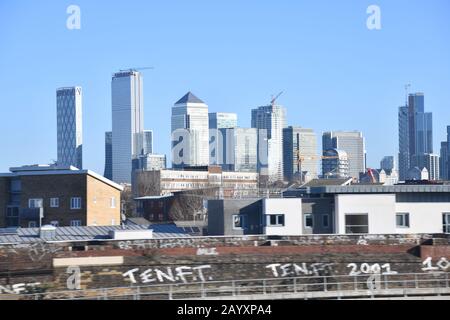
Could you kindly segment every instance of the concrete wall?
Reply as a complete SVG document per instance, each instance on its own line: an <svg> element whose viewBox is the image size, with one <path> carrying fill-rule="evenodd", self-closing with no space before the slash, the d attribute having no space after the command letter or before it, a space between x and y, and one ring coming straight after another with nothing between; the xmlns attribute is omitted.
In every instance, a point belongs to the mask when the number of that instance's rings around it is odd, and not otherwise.
<svg viewBox="0 0 450 320"><path fill-rule="evenodd" d="M390 234L396 232L395 214L396 210L395 194L386 194L360 195L352 194L350 195L335 195L335 210L336 214L335 219L336 233L342 234L346 234L345 225L345 218L346 214L368 214L369 226L369 234Z"/></svg>
<svg viewBox="0 0 450 320"><path fill-rule="evenodd" d="M267 215L273 215L280 214L284 215L285 219L285 226L270 226L265 223L264 231L265 235L301 235L303 230L302 199L298 198L291 198L289 199L263 199L263 216L264 222L266 222Z"/></svg>
<svg viewBox="0 0 450 320"><path fill-rule="evenodd" d="M396 213L410 213L410 228L396 228L396 232L401 234L412 233L443 233L443 213L450 213L450 203L396 203ZM390 219L392 223L396 224L395 219L395 213L394 217Z"/></svg>

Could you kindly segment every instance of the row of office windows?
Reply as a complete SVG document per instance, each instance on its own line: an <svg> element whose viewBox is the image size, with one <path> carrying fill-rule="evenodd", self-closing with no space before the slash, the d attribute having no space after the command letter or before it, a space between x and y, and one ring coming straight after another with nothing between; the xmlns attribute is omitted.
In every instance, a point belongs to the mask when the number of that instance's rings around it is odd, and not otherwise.
<svg viewBox="0 0 450 320"><path fill-rule="evenodd" d="M285 227L285 214L270 214L266 215L265 226L272 227ZM246 221L247 217L246 215L236 214L238 215L233 215L232 222L233 220L233 228L238 230L240 229L244 229L246 225ZM310 229L314 228L314 218L313 214L304 214L304 227ZM330 215L326 214L321 216L322 227L326 228L330 228Z"/></svg>
<svg viewBox="0 0 450 320"><path fill-rule="evenodd" d="M74 197L70 198L70 209L73 210L80 210L82 207L82 198L80 197ZM28 203L28 207L31 209L38 208L43 208L44 199L40 198L35 198L37 199L29 199ZM49 201L50 208L59 208L60 206L60 199L58 198L50 198L50 203ZM111 197L109 201L110 208L116 208L116 201L115 197ZM96 203L96 199L94 199L94 203Z"/></svg>

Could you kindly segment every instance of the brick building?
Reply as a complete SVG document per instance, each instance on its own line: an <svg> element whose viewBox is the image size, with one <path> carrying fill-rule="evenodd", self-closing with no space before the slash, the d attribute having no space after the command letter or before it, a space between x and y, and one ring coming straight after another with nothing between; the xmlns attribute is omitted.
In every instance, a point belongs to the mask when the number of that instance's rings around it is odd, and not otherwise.
<svg viewBox="0 0 450 320"><path fill-rule="evenodd" d="M120 195L123 187L91 171L85 170L79 170L73 167L37 166L25 166L17 168L11 168L9 173L0 174L0 227L36 227L49 224L57 226L95 226L120 225L121 220L120 209Z"/></svg>

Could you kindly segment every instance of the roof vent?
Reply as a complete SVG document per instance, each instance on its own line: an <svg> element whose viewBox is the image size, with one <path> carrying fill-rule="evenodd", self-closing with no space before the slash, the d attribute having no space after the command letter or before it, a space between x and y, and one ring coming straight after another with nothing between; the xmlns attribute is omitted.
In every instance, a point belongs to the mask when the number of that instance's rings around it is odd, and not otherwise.
<svg viewBox="0 0 450 320"><path fill-rule="evenodd" d="M46 240L51 240L55 238L56 236L56 230L57 228L51 225L45 225L40 228L40 238Z"/></svg>

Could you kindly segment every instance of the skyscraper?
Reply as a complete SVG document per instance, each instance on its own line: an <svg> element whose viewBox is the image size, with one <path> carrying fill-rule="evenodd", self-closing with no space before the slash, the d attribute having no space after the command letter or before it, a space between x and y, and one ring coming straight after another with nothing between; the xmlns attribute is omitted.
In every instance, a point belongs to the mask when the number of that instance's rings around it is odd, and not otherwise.
<svg viewBox="0 0 450 320"><path fill-rule="evenodd" d="M172 160L174 168L179 168L191 166L205 166L209 165L209 126L208 105L194 95L189 92L174 104L172 111L171 125L172 137Z"/></svg>
<svg viewBox="0 0 450 320"><path fill-rule="evenodd" d="M409 94L408 104L409 126L409 151L411 159L410 164L411 167L419 166L419 167L423 166L425 155L433 153L432 113L424 111L424 94L422 93Z"/></svg>
<svg viewBox="0 0 450 320"><path fill-rule="evenodd" d="M57 164L60 166L73 166L82 169L82 87L69 87L67 88L61 88L57 90L57 159L58 157Z"/></svg>
<svg viewBox="0 0 450 320"><path fill-rule="evenodd" d="M113 171L112 170L112 133L111 131L105 133L105 162L104 177L110 180L112 180Z"/></svg>
<svg viewBox="0 0 450 320"><path fill-rule="evenodd" d="M153 152L153 131L151 130L144 130L143 133L143 149L142 154L152 154Z"/></svg>
<svg viewBox="0 0 450 320"><path fill-rule="evenodd" d="M144 123L143 112L144 108L143 95L143 81L142 76L138 71L131 70L124 72L119 72L114 74L112 80L112 146L113 180L118 183L131 183L132 162L141 152L143 145L143 133Z"/></svg>
<svg viewBox="0 0 450 320"><path fill-rule="evenodd" d="M318 174L317 149L317 137L312 129L308 129L291 126L283 129L283 159L284 175L286 180L291 181L295 178L303 178L299 174L307 173L308 176L312 178L317 178ZM299 162L299 154L301 157L303 161Z"/></svg>
<svg viewBox="0 0 450 320"><path fill-rule="evenodd" d="M212 129L221 129L236 128L237 126L237 114L235 113L229 113L218 112L214 113L209 113L209 128Z"/></svg>
<svg viewBox="0 0 450 320"><path fill-rule="evenodd" d="M434 169L429 166L433 163L429 161L429 155L433 154L433 137L432 112L425 112L424 103L424 93L415 93L408 96L408 105L399 109L399 166L400 180L407 180L408 169L417 167L420 169L426 167L428 172Z"/></svg>
<svg viewBox="0 0 450 320"><path fill-rule="evenodd" d="M408 106L399 107L398 117L399 135L399 153L398 157L399 163L399 179L404 182L407 178L408 172L410 168L410 163L409 132L409 115Z"/></svg>
<svg viewBox="0 0 450 320"><path fill-rule="evenodd" d="M365 140L361 132L357 131L334 131L332 132L327 132L323 133L322 141L324 156L326 151L331 149L335 149L346 152L348 158L349 172L349 176L359 180L360 173L364 173L366 171L365 158ZM326 171L323 165L323 173L327 172Z"/></svg>
<svg viewBox="0 0 450 320"><path fill-rule="evenodd" d="M428 154L424 155L425 162L423 166L423 167L427 168L429 175L429 180L439 180L440 178L440 156L436 154Z"/></svg>
<svg viewBox="0 0 450 320"><path fill-rule="evenodd" d="M449 145L447 141L443 141L442 143L441 141L440 156L440 179L443 180L448 180L449 178L448 174L449 172L448 164L449 156Z"/></svg>
<svg viewBox="0 0 450 320"><path fill-rule="evenodd" d="M252 128L234 128L230 129L218 129L223 138L223 159L222 168L226 171L249 172L256 172L258 168L257 164L258 154L258 129Z"/></svg>
<svg viewBox="0 0 450 320"><path fill-rule="evenodd" d="M259 170L262 175L268 176L269 181L283 180L284 171L283 168L283 130L286 126L286 109L279 105L272 104L267 106L262 106L252 110L252 116L251 120L252 128L266 130L267 134L267 142L268 146L266 155L259 154ZM259 145L263 142L259 139ZM259 150L263 149L259 146Z"/></svg>

